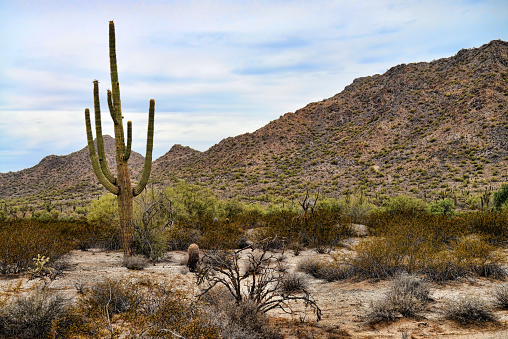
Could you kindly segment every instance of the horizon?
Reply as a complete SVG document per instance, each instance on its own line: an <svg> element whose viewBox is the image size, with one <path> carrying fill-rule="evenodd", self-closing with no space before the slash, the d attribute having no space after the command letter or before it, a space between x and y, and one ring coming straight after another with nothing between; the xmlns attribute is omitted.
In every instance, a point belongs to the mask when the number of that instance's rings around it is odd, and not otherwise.
<svg viewBox="0 0 508 339"><path fill-rule="evenodd" d="M226 138L255 131L280 116L339 93L356 78L384 73L390 68L403 63L426 62L455 55L461 49L477 48L494 40L508 40L507 8L502 1L485 2L467 1L458 3L374 1L350 4L343 1L318 1L311 4L301 1L234 3L220 1L187 3L157 1L146 3L131 1L104 3L93 1L86 3L54 1L33 4L27 1L11 2L0 0L1 40L0 101L0 173L13 172L34 166L48 155L66 155L86 147L84 108L93 108L92 81L98 78L103 120L103 133L111 136L113 129L107 111L106 90L109 86L108 23L112 18L115 22L122 109L126 119L133 121L133 149L144 156L149 100L155 98L154 160L159 158L177 143L203 152Z"/></svg>

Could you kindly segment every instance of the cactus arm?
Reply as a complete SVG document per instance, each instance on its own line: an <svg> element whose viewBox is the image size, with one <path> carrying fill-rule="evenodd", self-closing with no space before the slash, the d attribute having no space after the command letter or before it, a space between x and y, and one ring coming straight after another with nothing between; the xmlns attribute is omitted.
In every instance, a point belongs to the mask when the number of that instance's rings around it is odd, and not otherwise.
<svg viewBox="0 0 508 339"><path fill-rule="evenodd" d="M105 188L113 194L118 195L119 193L119 188L108 180L101 170L97 156L95 152L95 148L93 140L93 136L91 126L89 109L87 108L85 111L85 116L87 136L89 154L92 165L94 172L98 179Z"/></svg>
<svg viewBox="0 0 508 339"><path fill-rule="evenodd" d="M101 170L106 177L110 182L114 184L116 183L116 179L110 171L107 164L107 160L105 155L103 137L101 123L101 117L99 96L98 81L94 79L94 103L95 119L97 143L97 150L99 158L98 158Z"/></svg>
<svg viewBox="0 0 508 339"><path fill-rule="evenodd" d="M117 123L115 127L115 138L117 141L117 148L120 154L125 154L125 146L123 124L123 118L121 108L120 90L117 67L116 48L115 29L114 22L110 20L109 25L109 46L110 66L110 70L112 90L112 102L114 109L114 114L116 118Z"/></svg>
<svg viewBox="0 0 508 339"><path fill-rule="evenodd" d="M112 100L112 94L110 90L108 88L107 93L107 99L108 105L110 112L111 117L115 125L118 125L119 123L117 117L116 119L116 115L114 107Z"/></svg>
<svg viewBox="0 0 508 339"><path fill-rule="evenodd" d="M140 181L133 190L133 196L139 195L145 188L149 178L151 170L152 160L153 143L154 127L154 119L155 103L154 99L151 99L149 109L149 118L147 136L147 143L145 160L142 175Z"/></svg>
<svg viewBox="0 0 508 339"><path fill-rule="evenodd" d="M132 137L132 123L133 122L129 121L127 123L127 144L126 149L124 155L124 159L127 160L130 158L131 151Z"/></svg>
<svg viewBox="0 0 508 339"><path fill-rule="evenodd" d="M113 21L109 21L109 44L110 66L110 71L112 90L112 102L115 112L115 116L118 123L121 124L122 122L121 104L120 95L119 83L117 67L116 50L115 29Z"/></svg>

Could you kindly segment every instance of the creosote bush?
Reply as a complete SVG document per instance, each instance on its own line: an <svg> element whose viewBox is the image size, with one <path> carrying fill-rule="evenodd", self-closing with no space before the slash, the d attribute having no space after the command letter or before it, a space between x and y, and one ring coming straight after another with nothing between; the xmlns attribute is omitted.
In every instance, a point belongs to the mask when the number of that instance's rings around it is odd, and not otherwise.
<svg viewBox="0 0 508 339"><path fill-rule="evenodd" d="M80 222L41 221L30 219L25 219L21 220L15 220L5 221L0 224L0 267L0 274L10 275L35 270L35 265L34 258L41 256L48 257L49 260L44 267L50 267L60 258L76 247L76 241L74 235L76 230L84 228L84 223Z"/></svg>

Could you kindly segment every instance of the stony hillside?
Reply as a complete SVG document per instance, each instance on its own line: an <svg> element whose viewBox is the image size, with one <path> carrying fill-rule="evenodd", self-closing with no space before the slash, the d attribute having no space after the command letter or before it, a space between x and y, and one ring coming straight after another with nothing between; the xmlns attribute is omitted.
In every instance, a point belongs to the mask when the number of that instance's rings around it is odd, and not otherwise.
<svg viewBox="0 0 508 339"><path fill-rule="evenodd" d="M462 50L450 58L395 66L385 73L357 79L340 93L326 100L312 103L293 113L287 113L254 132L224 139L203 153L177 144L153 163L152 176L155 181L168 183L180 179L205 185L226 197L238 195L263 200L269 195L291 197L308 189L322 192L329 196L341 196L347 192L360 191L366 196L376 197L403 193L429 199L462 191L480 193L491 188L495 189L507 180L508 144L508 43L497 39L479 48ZM0 198L22 197L58 189L62 192L81 185L81 190L100 193L102 189L92 174L86 149L62 157L50 156L33 168L14 173L0 174ZM142 157L137 154L130 162L135 174L142 165Z"/></svg>

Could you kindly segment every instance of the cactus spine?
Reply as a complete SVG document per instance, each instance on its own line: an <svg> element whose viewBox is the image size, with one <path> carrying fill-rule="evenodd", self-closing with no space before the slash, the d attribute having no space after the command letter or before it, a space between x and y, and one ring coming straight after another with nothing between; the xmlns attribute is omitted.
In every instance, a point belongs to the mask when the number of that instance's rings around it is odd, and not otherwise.
<svg viewBox="0 0 508 339"><path fill-rule="evenodd" d="M112 91L107 90L107 99L111 117L114 125L116 152L117 178L110 171L107 164L102 133L98 81L94 79L94 100L95 122L97 141L97 154L94 146L89 109L85 108L85 119L89 154L94 172L98 179L108 191L118 196L119 215L122 232L124 256L130 256L134 254L134 233L132 199L143 191L148 181L151 172L154 128L154 119L155 101L151 98L149 106L149 114L146 155L141 179L136 186L132 188L128 167L128 161L131 153L132 133L132 121L127 121L127 143L125 143L121 106L116 56L114 22L109 21L109 46L111 79Z"/></svg>

